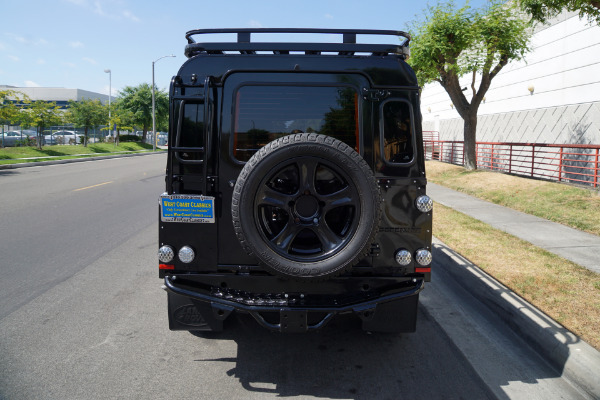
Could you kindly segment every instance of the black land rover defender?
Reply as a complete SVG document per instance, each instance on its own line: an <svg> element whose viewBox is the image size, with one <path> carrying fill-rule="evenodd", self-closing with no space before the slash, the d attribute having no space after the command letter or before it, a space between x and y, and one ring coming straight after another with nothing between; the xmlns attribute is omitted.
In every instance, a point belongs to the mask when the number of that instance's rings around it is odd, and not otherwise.
<svg viewBox="0 0 600 400"><path fill-rule="evenodd" d="M168 293L169 327L173 330L223 330L223 323L233 311L251 314L262 326L276 331L297 332L321 328L337 314L352 313L361 319L363 330L382 332L406 332L415 331L418 297L431 273L432 200L427 198L417 77L407 63L409 36L404 32L373 30L292 29L212 29L188 31L185 53L188 58L171 82L169 142L165 192L160 198L159 249L159 272ZM305 38L304 42L252 41L252 35L294 34ZM210 34L237 34L237 40L197 43L193 38ZM357 34L392 38L393 44L365 44L357 41ZM316 34L341 35L342 42L306 42Z"/></svg>

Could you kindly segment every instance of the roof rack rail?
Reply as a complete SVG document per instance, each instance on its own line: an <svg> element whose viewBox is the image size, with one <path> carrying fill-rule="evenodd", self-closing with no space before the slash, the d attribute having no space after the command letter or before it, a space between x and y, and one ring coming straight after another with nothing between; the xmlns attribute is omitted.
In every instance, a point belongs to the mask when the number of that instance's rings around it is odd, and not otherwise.
<svg viewBox="0 0 600 400"><path fill-rule="evenodd" d="M388 30L344 29L284 28L245 28L241 29L201 29L188 31L185 36L188 42L185 51L185 55L190 58L199 54L223 54L227 51L243 54L257 54L257 52L272 52L272 54L290 54L290 52L296 52L313 55L319 55L323 53L336 53L340 55L353 55L357 53L369 53L380 56L392 54L399 55L406 59L409 55L409 48L410 36L407 32ZM343 43L319 42L252 42L251 37L253 33L324 34L337 34L342 35ZM397 44L379 44L357 43L356 39L357 35L377 35L394 36L406 39ZM208 34L228 34L237 33L237 42L207 42L197 43L192 36Z"/></svg>

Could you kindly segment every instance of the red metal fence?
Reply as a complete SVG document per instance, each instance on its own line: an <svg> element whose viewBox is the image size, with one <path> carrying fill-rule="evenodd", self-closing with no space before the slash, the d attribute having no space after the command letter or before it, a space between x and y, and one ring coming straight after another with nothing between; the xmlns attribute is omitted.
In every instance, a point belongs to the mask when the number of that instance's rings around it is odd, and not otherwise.
<svg viewBox="0 0 600 400"><path fill-rule="evenodd" d="M423 131L422 133L424 142L425 141L439 141L439 132L435 131Z"/></svg>
<svg viewBox="0 0 600 400"><path fill-rule="evenodd" d="M600 158L600 145L584 145L572 144L564 145L533 143L490 142L478 142L476 149L478 168L493 170L513 174L558 181L589 185L595 188L600 186L599 170ZM424 145L426 160L436 160L460 165L464 164L463 141L444 141L425 138Z"/></svg>

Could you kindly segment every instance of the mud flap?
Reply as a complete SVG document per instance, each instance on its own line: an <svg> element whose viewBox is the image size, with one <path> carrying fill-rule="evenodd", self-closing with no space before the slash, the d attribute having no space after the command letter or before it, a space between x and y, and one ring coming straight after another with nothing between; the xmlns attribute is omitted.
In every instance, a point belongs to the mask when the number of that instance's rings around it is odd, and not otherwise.
<svg viewBox="0 0 600 400"><path fill-rule="evenodd" d="M167 291L168 297L169 330L206 331L215 331L219 332L223 330L223 322L234 309L221 306L214 307L209 303L196 300Z"/></svg>
<svg viewBox="0 0 600 400"><path fill-rule="evenodd" d="M401 299L379 304L375 307L370 309L361 310L358 314L362 321L362 328L364 331L388 333L411 332L415 332L416 328L417 312L419 294L418 294Z"/></svg>

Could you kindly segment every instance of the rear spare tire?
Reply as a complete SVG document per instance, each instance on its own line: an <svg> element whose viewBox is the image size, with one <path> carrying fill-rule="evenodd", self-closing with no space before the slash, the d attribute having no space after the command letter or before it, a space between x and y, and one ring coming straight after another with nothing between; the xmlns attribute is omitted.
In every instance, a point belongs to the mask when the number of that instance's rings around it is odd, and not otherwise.
<svg viewBox="0 0 600 400"><path fill-rule="evenodd" d="M268 144L255 153L243 168L235 185L232 201L232 216L235 232L244 249L258 258L263 265L276 274L305 280L330 278L346 271L367 255L378 229L381 213L381 195L373 173L363 158L354 150L339 140L323 135L301 133L283 137Z"/></svg>

